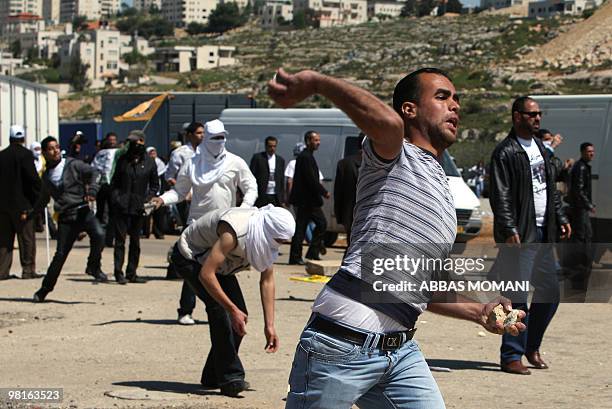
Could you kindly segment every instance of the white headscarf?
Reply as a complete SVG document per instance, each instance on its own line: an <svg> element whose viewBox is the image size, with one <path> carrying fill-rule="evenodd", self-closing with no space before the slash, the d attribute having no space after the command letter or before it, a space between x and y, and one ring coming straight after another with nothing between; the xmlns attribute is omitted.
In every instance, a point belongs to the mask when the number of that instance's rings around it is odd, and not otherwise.
<svg viewBox="0 0 612 409"><path fill-rule="evenodd" d="M249 220L246 242L246 248L247 258L250 264L257 270L261 272L270 267L278 257L278 250L281 244L274 239L290 240L294 234L296 225L292 214L286 209L269 204L259 209Z"/></svg>
<svg viewBox="0 0 612 409"><path fill-rule="evenodd" d="M196 155L192 158L193 164L191 175L192 184L198 186L215 183L224 173L227 154L225 148L226 137L228 133L225 129L223 123L219 120L208 121L204 126L204 139L196 149ZM223 139L211 139L222 135Z"/></svg>
<svg viewBox="0 0 612 409"><path fill-rule="evenodd" d="M40 143L35 141L36 142L32 142L29 147L30 150L33 154L35 158L35 159L39 159L39 158L41 155L41 150L36 150L37 148L41 148L41 144Z"/></svg>

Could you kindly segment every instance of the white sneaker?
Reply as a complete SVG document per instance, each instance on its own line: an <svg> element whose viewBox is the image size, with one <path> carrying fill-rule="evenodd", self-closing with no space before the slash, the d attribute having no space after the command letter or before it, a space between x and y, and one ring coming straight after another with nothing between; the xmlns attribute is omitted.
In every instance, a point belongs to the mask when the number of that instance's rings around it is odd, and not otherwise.
<svg viewBox="0 0 612 409"><path fill-rule="evenodd" d="M178 323L182 325L194 325L195 323L194 319L192 318L190 314L185 314L187 315L180 316L178 320Z"/></svg>

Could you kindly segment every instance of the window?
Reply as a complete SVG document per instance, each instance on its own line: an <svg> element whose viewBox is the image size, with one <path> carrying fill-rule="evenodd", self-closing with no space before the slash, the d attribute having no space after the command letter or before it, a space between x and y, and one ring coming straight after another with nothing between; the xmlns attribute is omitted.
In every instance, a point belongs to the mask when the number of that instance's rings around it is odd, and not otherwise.
<svg viewBox="0 0 612 409"><path fill-rule="evenodd" d="M103 39L100 43L100 47L103 48L104 47L104 43Z"/></svg>
<svg viewBox="0 0 612 409"><path fill-rule="evenodd" d="M209 55L210 57L214 57L214 52L210 52Z"/></svg>

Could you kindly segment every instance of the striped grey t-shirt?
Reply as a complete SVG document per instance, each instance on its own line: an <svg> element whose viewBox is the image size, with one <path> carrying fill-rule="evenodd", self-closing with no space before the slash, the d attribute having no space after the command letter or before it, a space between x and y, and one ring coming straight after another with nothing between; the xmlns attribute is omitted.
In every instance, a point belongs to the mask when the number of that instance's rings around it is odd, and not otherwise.
<svg viewBox="0 0 612 409"><path fill-rule="evenodd" d="M417 258L421 257L446 259L449 255L456 235L456 215L453 197L450 191L444 170L432 154L406 141L398 157L391 161L384 161L375 154L367 138L363 147L363 158L358 180L356 204L354 214L350 246L341 268L341 273L364 279L362 275L362 249L374 246L392 246L394 250L403 249L408 256ZM418 314L427 308L427 299L420 302L407 302ZM343 280L331 280L330 287L337 291ZM400 277L391 275L390 281L397 281ZM410 280L410 275L406 274L403 278ZM360 299L357 294L350 298Z"/></svg>

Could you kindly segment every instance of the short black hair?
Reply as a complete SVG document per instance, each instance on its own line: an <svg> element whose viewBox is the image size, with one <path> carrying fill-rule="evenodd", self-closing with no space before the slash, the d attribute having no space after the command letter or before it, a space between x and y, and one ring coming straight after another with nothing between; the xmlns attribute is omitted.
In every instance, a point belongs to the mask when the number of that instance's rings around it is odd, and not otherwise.
<svg viewBox="0 0 612 409"><path fill-rule="evenodd" d="M56 138L52 136L48 136L41 141L41 148L42 150L46 150L50 142L58 142Z"/></svg>
<svg viewBox="0 0 612 409"><path fill-rule="evenodd" d="M106 134L104 139L108 139L109 137L113 136L117 137L117 134L115 132L111 131L112 132L109 132Z"/></svg>
<svg viewBox="0 0 612 409"><path fill-rule="evenodd" d="M194 134L197 129L201 127L204 128L204 124L201 122L195 121L189 124L185 131L188 132L186 133Z"/></svg>
<svg viewBox="0 0 612 409"><path fill-rule="evenodd" d="M401 107L406 102L417 102L420 96L421 90L419 76L426 73L440 75L446 77L449 81L453 81L448 74L441 69L430 67L426 67L414 71L403 78L396 84L393 95L393 107L396 112L401 115Z"/></svg>
<svg viewBox="0 0 612 409"><path fill-rule="evenodd" d="M541 128L535 135L541 139L547 134L551 134L552 136L552 132L550 130Z"/></svg>
<svg viewBox="0 0 612 409"><path fill-rule="evenodd" d="M588 147L595 146L592 143L588 142L583 142L585 143L581 143L580 147L580 151L581 153L585 151Z"/></svg>
<svg viewBox="0 0 612 409"><path fill-rule="evenodd" d="M319 133L313 130L308 130L304 135L304 143L306 143L307 144L309 139L316 134L318 134Z"/></svg>
<svg viewBox="0 0 612 409"><path fill-rule="evenodd" d="M520 112L524 110L525 106L528 101L535 101L534 99L528 96L522 96L515 99L512 105L512 114L515 112Z"/></svg>
<svg viewBox="0 0 612 409"><path fill-rule="evenodd" d="M269 141L273 141L278 143L278 139L276 137L272 136L269 136L265 138L265 146L267 146Z"/></svg>

